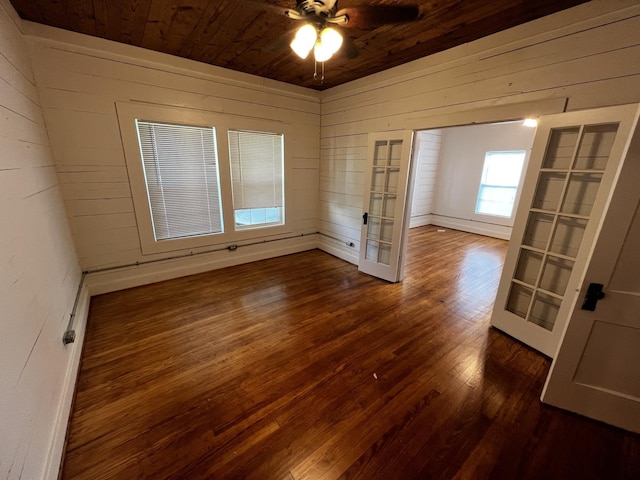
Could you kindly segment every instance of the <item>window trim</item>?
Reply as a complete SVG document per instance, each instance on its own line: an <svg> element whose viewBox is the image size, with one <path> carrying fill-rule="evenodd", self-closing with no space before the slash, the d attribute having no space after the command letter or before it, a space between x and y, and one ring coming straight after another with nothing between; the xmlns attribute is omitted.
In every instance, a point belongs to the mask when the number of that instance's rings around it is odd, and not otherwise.
<svg viewBox="0 0 640 480"><path fill-rule="evenodd" d="M205 249L212 246L228 245L243 241L280 235L293 232L288 220L290 215L292 175L291 148L292 140L289 126L281 122L239 116L225 115L183 108L122 102L116 102L116 108L138 230L142 254L147 255L184 250ZM159 240L155 239L144 171L140 150L136 125L136 119L152 122L203 127L215 127L224 231L219 233L180 238ZM262 227L236 230L233 203L228 140L228 131L236 129L284 134L284 209L282 225L266 225Z"/></svg>

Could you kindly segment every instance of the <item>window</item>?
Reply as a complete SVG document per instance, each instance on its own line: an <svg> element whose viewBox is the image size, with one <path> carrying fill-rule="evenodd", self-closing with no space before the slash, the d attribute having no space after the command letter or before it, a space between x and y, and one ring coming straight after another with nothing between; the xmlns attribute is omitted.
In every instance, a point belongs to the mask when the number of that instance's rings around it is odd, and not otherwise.
<svg viewBox="0 0 640 480"><path fill-rule="evenodd" d="M154 235L156 240L162 240L210 234L221 233L223 229L220 187L215 136L215 129L199 127L136 121Z"/></svg>
<svg viewBox="0 0 640 480"><path fill-rule="evenodd" d="M476 213L496 216L511 217L514 203L525 157L525 151L491 151L486 153L482 177L476 205Z"/></svg>
<svg viewBox="0 0 640 480"><path fill-rule="evenodd" d="M279 134L250 131L229 130L229 150L233 196L233 202L235 225L236 229L254 228L262 226L283 224L284 218L283 212L284 198L283 168L284 164L283 153L283 135Z"/></svg>
<svg viewBox="0 0 640 480"><path fill-rule="evenodd" d="M269 236L291 233L291 227L286 222L286 204L288 192L285 180L289 175L291 164L285 160L285 153L291 151L289 127L286 123L235 115L224 115L200 110L124 102L116 102L117 111L142 254L149 255L175 251L193 251L219 245L231 245Z"/></svg>

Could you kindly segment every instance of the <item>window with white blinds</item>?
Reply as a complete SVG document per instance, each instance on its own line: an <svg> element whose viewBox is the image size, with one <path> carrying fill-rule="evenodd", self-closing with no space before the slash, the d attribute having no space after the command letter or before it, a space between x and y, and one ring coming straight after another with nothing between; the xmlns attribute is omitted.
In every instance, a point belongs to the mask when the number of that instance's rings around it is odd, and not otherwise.
<svg viewBox="0 0 640 480"><path fill-rule="evenodd" d="M222 212L215 129L210 128L148 122L136 121L155 239L160 240L188 237L219 233L223 231Z"/></svg>
<svg viewBox="0 0 640 480"><path fill-rule="evenodd" d="M280 134L250 131L228 130L232 187L232 195L236 229L253 228L262 226L279 225L284 223L284 172L283 144L284 136Z"/></svg>

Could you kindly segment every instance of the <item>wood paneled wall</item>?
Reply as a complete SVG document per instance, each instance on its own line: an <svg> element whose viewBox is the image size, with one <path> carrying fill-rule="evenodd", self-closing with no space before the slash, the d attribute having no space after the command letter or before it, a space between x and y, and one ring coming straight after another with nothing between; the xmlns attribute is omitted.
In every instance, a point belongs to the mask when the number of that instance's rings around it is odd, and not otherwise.
<svg viewBox="0 0 640 480"><path fill-rule="evenodd" d="M159 259L191 252L176 251L170 254L142 255L120 134L115 102L136 102L198 110L220 114L270 120L289 124L294 141L291 154L293 177L286 180L293 186L287 217L293 235L316 233L320 113L319 94L313 91L133 47L34 24L28 24L35 73L57 165L71 227L82 268L91 270ZM247 253L258 255L260 248L251 250L247 247L232 253L226 251L212 254L211 262L228 262L232 254L235 263L252 260ZM312 244L306 239L288 244L284 252L315 247L315 237ZM266 239L264 231L256 230L254 241ZM227 246L219 243L195 251ZM273 242L261 249L275 251ZM122 270L118 276L127 276Z"/></svg>
<svg viewBox="0 0 640 480"><path fill-rule="evenodd" d="M62 339L73 305L80 277L80 269L76 258L30 62L26 43L17 25L20 21L7 0L0 0L0 479L55 478L62 449L61 438L53 436L59 421L64 435L70 403L69 386L73 388L75 379L73 362L79 360L79 345L62 346ZM47 472L47 461L52 469Z"/></svg>
<svg viewBox="0 0 640 480"><path fill-rule="evenodd" d="M427 225L431 224L431 215L434 211L434 200L437 188L436 182L441 149L442 135L442 131L438 129L417 132L415 141L416 145L413 161L415 162L414 168L413 193L411 209L410 228Z"/></svg>
<svg viewBox="0 0 640 480"><path fill-rule="evenodd" d="M640 16L640 5L635 0L591 2L417 61L322 92L322 113L320 179L320 231L343 241L322 241L322 248L349 261L358 259L367 132L434 128L465 123L461 112L476 112L498 106L543 102L552 99L568 98L568 110L636 102L640 101ZM347 241L355 242L356 248L345 247ZM512 119L488 117L492 121ZM468 124L476 119L470 114Z"/></svg>

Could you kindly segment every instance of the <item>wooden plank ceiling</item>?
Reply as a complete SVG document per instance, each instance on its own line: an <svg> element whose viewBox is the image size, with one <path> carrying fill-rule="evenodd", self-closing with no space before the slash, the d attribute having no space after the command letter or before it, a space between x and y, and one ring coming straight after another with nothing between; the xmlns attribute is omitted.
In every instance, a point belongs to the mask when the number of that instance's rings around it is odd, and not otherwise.
<svg viewBox="0 0 640 480"><path fill-rule="evenodd" d="M296 0L10 0L23 19L183 57L231 69L306 87L322 90L338 85L468 42L585 2L581 0L408 0L391 1L339 0L339 9L368 4L419 5L420 17L415 22L364 29L350 27L338 27L347 39L345 47L326 63L326 76L323 84L313 78L314 66L312 55L305 60L299 59L288 47L293 31L301 25L300 21L289 19L282 12L282 8L294 8Z"/></svg>

